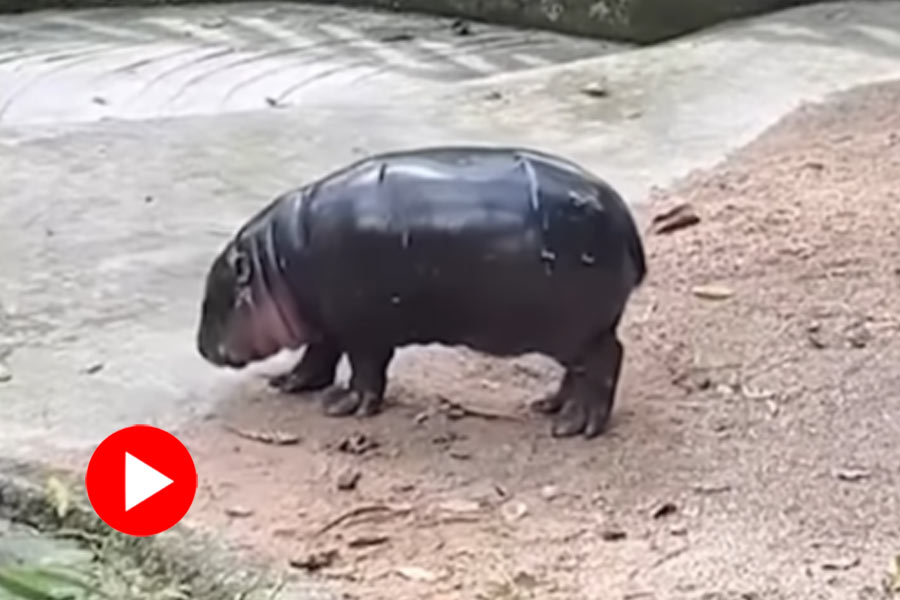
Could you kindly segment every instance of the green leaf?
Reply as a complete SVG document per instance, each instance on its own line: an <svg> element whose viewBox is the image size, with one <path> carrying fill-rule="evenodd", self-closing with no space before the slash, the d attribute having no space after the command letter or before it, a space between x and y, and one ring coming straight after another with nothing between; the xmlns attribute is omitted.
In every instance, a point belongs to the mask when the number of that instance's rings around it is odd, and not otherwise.
<svg viewBox="0 0 900 600"><path fill-rule="evenodd" d="M0 590L4 591L14 599L29 600L59 600L58 596L56 596L46 591L43 585L41 585L39 578L35 578L34 573L30 573L26 571L16 572L12 569L4 569L0 571Z"/></svg>
<svg viewBox="0 0 900 600"><path fill-rule="evenodd" d="M25 567L7 567L0 569L0 590L4 590L14 598L24 600L67 600L76 598L74 590L81 590L95 596L108 597L102 591L93 586L78 575L68 573L61 569Z"/></svg>

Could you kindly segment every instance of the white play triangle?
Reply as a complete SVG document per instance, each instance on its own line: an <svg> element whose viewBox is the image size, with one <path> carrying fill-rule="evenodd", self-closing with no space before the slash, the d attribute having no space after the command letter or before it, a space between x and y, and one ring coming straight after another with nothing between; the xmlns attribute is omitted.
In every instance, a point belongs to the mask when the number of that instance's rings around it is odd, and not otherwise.
<svg viewBox="0 0 900 600"><path fill-rule="evenodd" d="M153 496L175 482L126 451L125 456L125 508L126 512Z"/></svg>

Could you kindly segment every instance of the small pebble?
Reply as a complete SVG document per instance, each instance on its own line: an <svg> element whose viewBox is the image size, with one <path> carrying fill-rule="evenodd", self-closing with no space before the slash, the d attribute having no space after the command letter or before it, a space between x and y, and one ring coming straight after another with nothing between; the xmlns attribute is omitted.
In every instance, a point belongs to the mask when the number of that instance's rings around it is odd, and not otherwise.
<svg viewBox="0 0 900 600"><path fill-rule="evenodd" d="M361 477L361 473L358 471L352 470L348 470L339 474L337 481L337 489L343 491L350 491L355 489Z"/></svg>
<svg viewBox="0 0 900 600"><path fill-rule="evenodd" d="M104 368L104 363L95 363L85 368L84 373L88 375L92 375L97 373Z"/></svg>
<svg viewBox="0 0 900 600"><path fill-rule="evenodd" d="M526 504L522 502L512 502L504 504L501 508L501 512L506 520L510 522L518 521L528 513L528 508Z"/></svg>
<svg viewBox="0 0 900 600"><path fill-rule="evenodd" d="M597 98L601 98L609 96L609 92L607 88L601 84L596 82L592 82L581 89L582 93L588 96Z"/></svg>
<svg viewBox="0 0 900 600"><path fill-rule="evenodd" d="M462 19L457 19L451 24L451 29L453 33L459 36L465 36L471 34L471 26L469 22Z"/></svg>
<svg viewBox="0 0 900 600"><path fill-rule="evenodd" d="M560 491L558 487L553 485L546 485L541 488L541 495L545 500L550 501L556 498L560 495Z"/></svg>

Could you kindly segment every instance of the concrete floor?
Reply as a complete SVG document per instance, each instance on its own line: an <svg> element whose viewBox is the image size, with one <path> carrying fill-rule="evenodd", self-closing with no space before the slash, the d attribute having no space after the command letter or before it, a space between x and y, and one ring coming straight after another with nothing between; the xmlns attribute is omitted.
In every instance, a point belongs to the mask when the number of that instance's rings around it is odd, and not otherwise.
<svg viewBox="0 0 900 600"><path fill-rule="evenodd" d="M450 142L523 143L566 153L607 177L639 206L652 186L665 185L688 170L712 164L799 104L859 84L900 76L900 3L852 2L789 11L654 48L609 54L610 48L597 42L479 27L475 36L448 36L449 21L276 5L191 9L108 10L4 17L0 66L0 360L7 375L0 384L0 456L61 461L73 450L89 450L111 431L139 421L172 428L201 417L215 405L232 375L213 371L196 356L193 340L203 276L213 255L240 223L273 195L362 154L404 146ZM294 64L284 56L310 39L313 30L353 38L354 43L332 55L324 41ZM360 42L399 31L442 42L428 51L411 42ZM359 59L360 68L334 80L320 77L321 70ZM610 93L602 99L581 93L588 83L602 83ZM462 45L470 50L452 60L435 56ZM274 109L264 100L274 93L292 105ZM169 53L182 58L144 63L151 55ZM246 69L225 68L225 62L246 60ZM400 64L405 61L428 63L429 69ZM527 67L579 59L561 66ZM176 32L157 39L162 26ZM285 93L300 82L302 94ZM480 35L499 41L481 45ZM254 79L270 68L273 77ZM528 37L545 40L533 47Z"/></svg>

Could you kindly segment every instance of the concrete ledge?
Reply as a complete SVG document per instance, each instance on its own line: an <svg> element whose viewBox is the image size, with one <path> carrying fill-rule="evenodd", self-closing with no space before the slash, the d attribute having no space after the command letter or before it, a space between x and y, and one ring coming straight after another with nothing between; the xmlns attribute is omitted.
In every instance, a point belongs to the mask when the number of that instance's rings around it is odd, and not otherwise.
<svg viewBox="0 0 900 600"><path fill-rule="evenodd" d="M753 16L793 6L812 3L817 0L508 0L339 0L338 4L457 17L493 23L550 30L577 35L640 43L654 43L688 33L731 19ZM53 8L78 8L124 6L150 6L204 3L212 0L0 0L0 13L14 13ZM336 4L327 0L308 0L312 3Z"/></svg>

